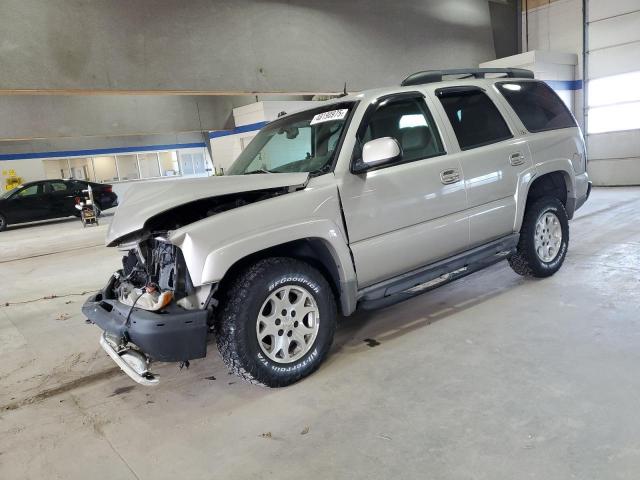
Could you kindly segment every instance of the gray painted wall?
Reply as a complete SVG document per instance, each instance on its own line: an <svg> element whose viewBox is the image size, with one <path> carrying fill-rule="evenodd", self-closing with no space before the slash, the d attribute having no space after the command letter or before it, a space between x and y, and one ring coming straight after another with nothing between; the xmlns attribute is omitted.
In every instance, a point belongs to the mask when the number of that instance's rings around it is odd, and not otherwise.
<svg viewBox="0 0 640 480"><path fill-rule="evenodd" d="M213 130L233 127L232 108L255 102L257 96L127 95L0 95L0 112L5 121L0 122L0 139L19 139L126 135L168 133ZM280 100L292 99L297 100L303 97L279 96ZM259 96L260 100L267 100L275 97Z"/></svg>
<svg viewBox="0 0 640 480"><path fill-rule="evenodd" d="M492 24L493 38L496 58L502 58L520 53L518 49L518 38L517 23L519 18L516 11L516 1L522 0L494 0L489 2L491 23Z"/></svg>
<svg viewBox="0 0 640 480"><path fill-rule="evenodd" d="M0 90L33 89L37 90L100 89L134 91L276 92L316 92L339 91L346 80L351 91L399 82L406 75L423 68L474 66L495 57L488 0L406 0L399 2L384 0L107 0L3 0L0 6Z"/></svg>

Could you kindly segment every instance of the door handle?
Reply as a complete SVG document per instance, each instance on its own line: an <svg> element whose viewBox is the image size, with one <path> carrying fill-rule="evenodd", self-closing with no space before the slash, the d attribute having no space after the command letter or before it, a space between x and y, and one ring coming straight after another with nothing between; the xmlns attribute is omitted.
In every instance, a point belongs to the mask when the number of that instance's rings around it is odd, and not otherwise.
<svg viewBox="0 0 640 480"><path fill-rule="evenodd" d="M509 161L512 166L518 166L524 164L526 159L524 155L520 152L514 152L516 153L512 153L509 157Z"/></svg>
<svg viewBox="0 0 640 480"><path fill-rule="evenodd" d="M440 174L441 182L446 185L455 183L460 180L460 175L458 169L449 169L443 170Z"/></svg>

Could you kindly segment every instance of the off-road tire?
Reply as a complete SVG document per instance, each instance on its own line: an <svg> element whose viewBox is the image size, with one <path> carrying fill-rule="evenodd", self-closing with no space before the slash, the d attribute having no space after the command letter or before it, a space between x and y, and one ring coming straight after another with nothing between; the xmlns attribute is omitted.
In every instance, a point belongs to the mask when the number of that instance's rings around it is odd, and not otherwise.
<svg viewBox="0 0 640 480"><path fill-rule="evenodd" d="M547 196L538 199L528 206L525 212L516 253L509 257L509 263L512 269L520 275L542 278L551 276L561 268L567 253L569 240L569 226L567 213L561 201L555 197ZM549 262L542 261L536 252L534 235L538 219L547 212L555 214L561 224L562 236L561 245L557 255Z"/></svg>
<svg viewBox="0 0 640 480"><path fill-rule="evenodd" d="M285 257L275 257L261 260L239 274L224 293L215 325L217 345L224 362L230 371L251 383L271 387L282 387L287 386L313 373L321 364L330 350L336 326L337 311L335 297L329 284L320 272L305 262ZM256 333L256 323L261 307L270 294L287 284L302 286L312 295L317 305L319 313L318 331L315 341L310 349L303 357L292 363L278 363L267 357L261 350Z"/></svg>

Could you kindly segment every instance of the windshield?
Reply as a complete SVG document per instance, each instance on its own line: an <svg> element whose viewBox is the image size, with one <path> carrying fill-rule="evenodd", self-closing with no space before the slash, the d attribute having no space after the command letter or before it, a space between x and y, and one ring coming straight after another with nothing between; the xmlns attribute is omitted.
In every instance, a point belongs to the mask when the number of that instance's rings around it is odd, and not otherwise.
<svg viewBox="0 0 640 480"><path fill-rule="evenodd" d="M5 199L9 198L12 194L16 192L18 187L16 187L12 189L1 194L0 195L0 199Z"/></svg>
<svg viewBox="0 0 640 480"><path fill-rule="evenodd" d="M354 104L350 102L329 105L295 114L270 123L261 130L227 171L227 175L238 175L258 173L327 172L331 170L340 139L350 112Z"/></svg>

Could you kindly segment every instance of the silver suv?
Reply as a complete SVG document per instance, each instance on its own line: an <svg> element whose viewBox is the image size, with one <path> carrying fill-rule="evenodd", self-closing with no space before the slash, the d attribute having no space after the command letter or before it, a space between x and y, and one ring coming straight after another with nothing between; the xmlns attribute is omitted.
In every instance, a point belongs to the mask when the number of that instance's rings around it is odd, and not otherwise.
<svg viewBox="0 0 640 480"><path fill-rule="evenodd" d="M101 345L127 374L140 384L155 384L159 378L148 370L152 361L186 362L206 356L208 335L213 332L225 364L236 374L253 383L274 387L286 386L314 372L330 351L338 314L348 316L358 308L379 308L421 293L506 258L517 274L546 277L560 269L568 249L569 221L590 194L582 134L569 110L552 90L526 70L485 70L424 71L408 77L400 86L347 95L279 118L263 128L223 177L151 182L133 187L121 202L108 232L107 244L124 250L123 264L101 292L87 300L82 312L103 330Z"/></svg>

